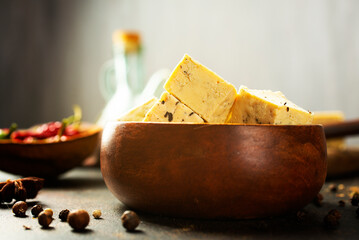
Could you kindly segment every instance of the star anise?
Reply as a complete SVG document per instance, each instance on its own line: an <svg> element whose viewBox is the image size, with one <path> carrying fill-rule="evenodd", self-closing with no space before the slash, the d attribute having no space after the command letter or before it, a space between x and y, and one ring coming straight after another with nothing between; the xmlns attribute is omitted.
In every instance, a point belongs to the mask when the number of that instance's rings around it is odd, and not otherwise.
<svg viewBox="0 0 359 240"><path fill-rule="evenodd" d="M0 182L0 203L3 202L10 202L14 199L18 201L25 201L26 199L30 199L35 198L40 189L42 188L44 183L44 179L35 177L28 177L24 178L15 180L8 180L4 182Z"/></svg>

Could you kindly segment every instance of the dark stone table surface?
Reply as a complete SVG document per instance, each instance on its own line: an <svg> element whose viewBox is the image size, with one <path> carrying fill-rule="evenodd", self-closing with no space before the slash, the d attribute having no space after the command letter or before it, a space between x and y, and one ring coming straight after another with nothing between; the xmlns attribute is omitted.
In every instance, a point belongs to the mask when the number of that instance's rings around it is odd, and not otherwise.
<svg viewBox="0 0 359 240"><path fill-rule="evenodd" d="M2 204L0 208L0 239L53 239L144 239L359 239L359 220L356 216L356 207L351 205L348 194L352 191L351 187L359 186L359 177L354 176L327 181L321 192L324 197L323 204L320 208L311 203L303 209L308 213L300 222L295 214L279 217L254 220L208 220L184 219L153 215L137 212L142 220L136 232L128 232L122 227L120 217L127 208L116 199L106 187L99 168L77 168L67 173L55 182L48 182L35 199L28 201L29 205L39 203L54 210L54 219L50 229L42 229L36 219L32 218L29 209L25 218L19 218L14 216L11 210L11 204ZM86 232L74 232L67 223L60 222L58 215L61 210L67 208L71 210L78 209L85 209L91 214L93 210L98 209L102 210L102 218L98 220L92 218ZM339 226L335 229L327 229L323 223L323 219L330 209L338 209L342 215ZM329 189L330 183L344 184L344 189L333 193ZM0 180L13 179L20 177L0 171ZM338 200L344 200L346 204L343 208L338 205ZM24 230L24 225L30 227L30 230Z"/></svg>

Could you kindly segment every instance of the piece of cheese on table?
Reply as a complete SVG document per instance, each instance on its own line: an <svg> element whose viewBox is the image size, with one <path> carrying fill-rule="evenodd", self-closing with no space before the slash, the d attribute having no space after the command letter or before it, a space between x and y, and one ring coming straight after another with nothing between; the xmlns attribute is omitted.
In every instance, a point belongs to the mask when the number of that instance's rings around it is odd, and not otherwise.
<svg viewBox="0 0 359 240"><path fill-rule="evenodd" d="M315 111L314 114L313 124L320 124L324 125L342 122L346 119L345 118L344 113L340 111ZM325 142L327 142L327 147L330 148L340 149L344 149L346 146L345 138L332 138L334 139L329 139Z"/></svg>
<svg viewBox="0 0 359 240"><path fill-rule="evenodd" d="M176 98L167 92L164 92L161 97L148 112L143 120L146 122L185 122L198 123L202 123L205 121L201 117L194 112L188 107L182 103Z"/></svg>
<svg viewBox="0 0 359 240"><path fill-rule="evenodd" d="M153 98L141 105L131 110L119 118L118 121L143 121L147 112L149 111L156 102L158 99L154 97L155 98Z"/></svg>
<svg viewBox="0 0 359 240"><path fill-rule="evenodd" d="M222 123L226 122L228 115L236 97L237 92L234 86L224 80L215 73L199 63L195 61L189 56L185 55L181 61L176 67L165 84L164 87L168 92L177 98L205 120L210 123Z"/></svg>
<svg viewBox="0 0 359 240"><path fill-rule="evenodd" d="M274 124L291 125L312 124L314 114L299 107L290 101L279 91L275 92L268 90L255 90L242 86L239 90L235 103L234 102L230 116L229 122L234 123L257 124Z"/></svg>

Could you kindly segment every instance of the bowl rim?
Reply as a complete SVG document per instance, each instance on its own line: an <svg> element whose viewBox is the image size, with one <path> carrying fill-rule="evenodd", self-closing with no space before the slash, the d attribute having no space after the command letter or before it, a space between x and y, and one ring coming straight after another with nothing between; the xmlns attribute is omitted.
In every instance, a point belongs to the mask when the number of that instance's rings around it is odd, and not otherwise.
<svg viewBox="0 0 359 240"><path fill-rule="evenodd" d="M45 140L47 139L42 140L38 140L34 142L29 142L18 141L14 141L11 139L1 139L0 141L0 145L12 145L27 146L52 145L62 143L75 141L86 137L100 133L102 131L102 127L99 126L95 124L86 123L82 123L81 126L84 127L84 131L77 134L73 136L69 136L65 141L58 140L60 141L54 141L50 142Z"/></svg>

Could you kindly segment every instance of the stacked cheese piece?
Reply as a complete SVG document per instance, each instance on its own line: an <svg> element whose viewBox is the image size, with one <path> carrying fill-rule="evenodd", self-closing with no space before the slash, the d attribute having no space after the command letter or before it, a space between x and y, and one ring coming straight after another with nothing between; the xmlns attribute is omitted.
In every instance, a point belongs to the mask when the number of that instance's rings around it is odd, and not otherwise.
<svg viewBox="0 0 359 240"><path fill-rule="evenodd" d="M313 120L313 115L309 112L304 110L288 100L285 97L281 92L274 92L266 90L253 90L242 86L237 93L236 88L231 84L227 82L215 73L199 63L195 61L186 54L171 74L164 87L167 92L164 92L159 100L153 99L141 106L133 110L118 120L126 121L130 120L134 121L159 122L224 123L268 124L311 124Z"/></svg>

